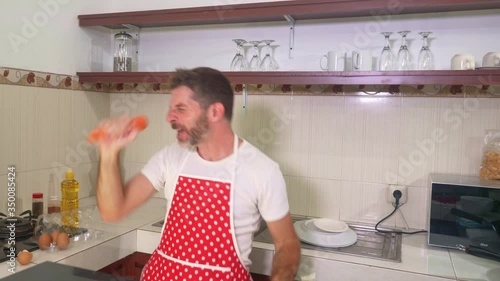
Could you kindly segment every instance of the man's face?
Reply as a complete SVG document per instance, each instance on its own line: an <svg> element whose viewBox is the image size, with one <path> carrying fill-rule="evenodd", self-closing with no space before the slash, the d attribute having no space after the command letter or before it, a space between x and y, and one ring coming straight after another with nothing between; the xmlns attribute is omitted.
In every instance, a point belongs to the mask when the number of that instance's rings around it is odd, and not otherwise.
<svg viewBox="0 0 500 281"><path fill-rule="evenodd" d="M172 129L177 130L177 139L181 145L187 146L188 144L194 146L198 145L205 137L209 129L209 124L206 110L203 110L197 102L191 98L193 92L188 87L180 86L172 91L168 114L167 113L166 121L171 124Z"/></svg>

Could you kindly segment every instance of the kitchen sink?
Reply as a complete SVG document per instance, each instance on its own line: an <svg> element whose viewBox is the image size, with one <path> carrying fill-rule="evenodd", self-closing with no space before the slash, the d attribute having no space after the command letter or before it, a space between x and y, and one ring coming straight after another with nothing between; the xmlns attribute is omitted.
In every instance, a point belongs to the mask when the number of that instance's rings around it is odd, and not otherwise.
<svg viewBox="0 0 500 281"><path fill-rule="evenodd" d="M323 247L301 242L301 248L306 249L328 252L346 254L396 262L401 262L401 251L402 235L394 233L381 233L377 231L371 226L349 224L349 226L357 235L357 242L351 246L338 248ZM266 228L256 235L254 241L273 244L273 243L269 230L265 227L265 223L263 221L261 228ZM293 217L292 219L294 222L307 219L306 217Z"/></svg>

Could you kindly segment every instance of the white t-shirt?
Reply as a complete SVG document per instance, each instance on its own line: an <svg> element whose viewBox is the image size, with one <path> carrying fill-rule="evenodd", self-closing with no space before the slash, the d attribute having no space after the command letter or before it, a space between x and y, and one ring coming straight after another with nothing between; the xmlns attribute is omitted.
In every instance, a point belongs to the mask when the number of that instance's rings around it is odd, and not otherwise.
<svg viewBox="0 0 500 281"><path fill-rule="evenodd" d="M277 163L272 160L248 142L243 141L238 150L234 188L233 219L237 244L243 264L249 269L251 264L249 257L253 235L259 228L261 217L266 221L273 221L281 219L289 212L289 208L284 179ZM155 154L144 167L141 172L145 175L157 190L164 188L165 196L170 203L178 177L182 165L182 174L186 174L201 178L206 178L224 181L230 181L234 170L233 163L234 153L221 161L207 161L200 157L196 151L185 148L176 143L168 146Z"/></svg>

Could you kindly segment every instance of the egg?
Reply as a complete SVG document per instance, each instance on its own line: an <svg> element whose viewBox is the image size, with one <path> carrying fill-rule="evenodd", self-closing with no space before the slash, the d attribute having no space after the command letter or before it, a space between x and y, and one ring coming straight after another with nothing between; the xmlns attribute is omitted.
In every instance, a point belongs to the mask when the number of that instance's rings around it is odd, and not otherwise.
<svg viewBox="0 0 500 281"><path fill-rule="evenodd" d="M55 245L57 245L57 239L60 233L61 232L56 230L54 231L53 231L51 235L52 239L52 243Z"/></svg>
<svg viewBox="0 0 500 281"><path fill-rule="evenodd" d="M38 240L38 245L41 250L45 250L49 248L52 241L52 237L50 234L46 233L45 233L41 235Z"/></svg>
<svg viewBox="0 0 500 281"><path fill-rule="evenodd" d="M66 233L62 232L58 235L56 244L58 248L59 249L63 250L67 248L70 242L69 237Z"/></svg>
<svg viewBox="0 0 500 281"><path fill-rule="evenodd" d="M17 259L20 265L26 265L30 263L32 259L33 255L32 253L26 250L23 251L18 253Z"/></svg>

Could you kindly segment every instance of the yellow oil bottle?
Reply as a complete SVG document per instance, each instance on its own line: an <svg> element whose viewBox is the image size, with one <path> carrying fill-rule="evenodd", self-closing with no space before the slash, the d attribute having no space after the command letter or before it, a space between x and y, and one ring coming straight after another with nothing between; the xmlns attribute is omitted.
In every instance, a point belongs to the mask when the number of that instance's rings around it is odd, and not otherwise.
<svg viewBox="0 0 500 281"><path fill-rule="evenodd" d="M79 214L78 216L79 200L78 196L79 188L79 183L74 178L74 174L71 168L68 168L67 172L65 176L66 179L61 182L61 218L63 226L70 227L78 227L79 223Z"/></svg>

